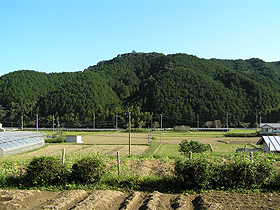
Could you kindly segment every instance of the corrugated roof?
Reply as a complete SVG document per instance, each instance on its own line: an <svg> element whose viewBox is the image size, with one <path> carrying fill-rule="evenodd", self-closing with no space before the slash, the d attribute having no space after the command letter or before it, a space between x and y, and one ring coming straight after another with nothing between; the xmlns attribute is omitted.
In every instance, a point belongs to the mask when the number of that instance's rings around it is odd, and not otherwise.
<svg viewBox="0 0 280 210"><path fill-rule="evenodd" d="M280 128L280 123L261 123L260 126L261 128L265 126L268 126L274 128Z"/></svg>
<svg viewBox="0 0 280 210"><path fill-rule="evenodd" d="M273 152L280 152L280 136L263 136L257 143L257 144L261 144L263 140L264 141L265 141L266 144L269 148L270 146L270 151Z"/></svg>

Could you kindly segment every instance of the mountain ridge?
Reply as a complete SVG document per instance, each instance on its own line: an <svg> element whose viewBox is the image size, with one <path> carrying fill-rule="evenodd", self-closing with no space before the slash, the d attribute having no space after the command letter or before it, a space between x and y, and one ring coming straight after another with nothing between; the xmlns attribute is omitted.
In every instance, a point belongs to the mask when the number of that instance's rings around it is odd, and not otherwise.
<svg viewBox="0 0 280 210"><path fill-rule="evenodd" d="M18 122L21 115L30 121L34 121L32 115L39 113L46 125L53 115L63 121L71 121L65 125L72 126L76 123L83 126L92 124L92 119L94 115L101 121L100 126L110 126L109 121L113 121L115 113L119 114L124 128L126 123L127 111L129 109L135 112L134 121L135 127L147 126L148 122L153 115L156 119L161 113L166 118L165 126L173 126L179 124L195 125L199 114L201 126L208 120L219 120L224 124L228 115L231 126L237 126L244 122L249 122L253 125L256 121L255 114L262 115L265 120L278 121L277 114L273 118L272 112L278 113L280 100L280 62L266 62L257 58L242 60L203 59L196 56L181 53L166 55L154 52L152 53L128 53L119 55L111 60L101 61L96 64L85 69L81 72L57 73L45 73L27 70L15 71L0 77L0 120L5 122L14 121Z"/></svg>

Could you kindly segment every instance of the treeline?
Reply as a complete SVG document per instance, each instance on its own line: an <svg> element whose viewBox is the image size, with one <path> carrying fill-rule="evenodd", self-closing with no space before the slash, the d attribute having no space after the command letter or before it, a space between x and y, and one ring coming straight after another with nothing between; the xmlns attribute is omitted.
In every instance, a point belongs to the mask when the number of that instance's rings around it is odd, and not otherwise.
<svg viewBox="0 0 280 210"><path fill-rule="evenodd" d="M166 55L158 53L138 53L134 52L120 55L111 60L99 62L97 65L89 67L82 72L62 73L52 73L48 74L40 72L25 70L17 71L1 76L0 81L0 122L7 126L20 126L22 115L27 126L35 125L36 114L40 115L40 122L42 126L51 126L53 118L68 127L115 127L116 120L120 127L126 128L128 121L128 111L132 112L133 127L146 127L157 126L162 113L164 127L172 127L177 125L200 126L208 126L207 121L220 121L220 126L226 126L228 122L230 127L240 126L249 123L252 127L258 120L257 116L262 116L262 122L275 122L279 121L280 83L280 62L269 63L255 58L247 60L224 60L214 59L208 60L185 54L178 54Z"/></svg>

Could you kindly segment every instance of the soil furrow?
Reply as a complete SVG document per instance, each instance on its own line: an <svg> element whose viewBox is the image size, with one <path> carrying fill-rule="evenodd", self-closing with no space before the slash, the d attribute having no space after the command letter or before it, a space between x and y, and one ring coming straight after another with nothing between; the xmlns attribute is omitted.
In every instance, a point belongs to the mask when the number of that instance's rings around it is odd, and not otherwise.
<svg viewBox="0 0 280 210"><path fill-rule="evenodd" d="M173 210L173 208L171 206L171 202L170 195L166 195L155 191L150 196L148 201L146 205L146 209L149 210L155 210L159 209L164 210Z"/></svg>
<svg viewBox="0 0 280 210"><path fill-rule="evenodd" d="M173 200L171 205L173 209L180 210L193 210L194 208L192 204L192 200L190 196L188 195L177 195L174 200Z"/></svg>
<svg viewBox="0 0 280 210"><path fill-rule="evenodd" d="M75 207L72 209L77 210L91 209L100 210L116 210L114 209L118 210L121 204L124 200L126 196L125 194L119 191L103 190L99 190L91 193L85 200L80 203Z"/></svg>
<svg viewBox="0 0 280 210"><path fill-rule="evenodd" d="M188 194L178 195L167 194L156 192L150 194L141 192L125 193L119 191L105 190L101 190L89 192L83 190L79 190L56 192L33 190L0 190L0 209L3 210L26 209L32 209L36 210L45 209L81 209L124 210L147 210L145 209L152 210L158 209L163 210L175 209L180 210L188 210L205 209L209 210L218 209L272 209L274 210L279 209L280 197L280 192L268 193L238 193L214 191L203 194L189 195Z"/></svg>
<svg viewBox="0 0 280 210"><path fill-rule="evenodd" d="M139 209L142 204L143 206L143 203L145 196L143 193L137 192L133 192L135 193L130 194L121 205L120 209L123 210L132 210Z"/></svg>
<svg viewBox="0 0 280 210"><path fill-rule="evenodd" d="M54 209L65 210L70 209L86 197L88 196L88 193L86 191L82 190L75 190L71 191L66 191L59 194L56 199L49 200L46 202L34 207L33 209Z"/></svg>

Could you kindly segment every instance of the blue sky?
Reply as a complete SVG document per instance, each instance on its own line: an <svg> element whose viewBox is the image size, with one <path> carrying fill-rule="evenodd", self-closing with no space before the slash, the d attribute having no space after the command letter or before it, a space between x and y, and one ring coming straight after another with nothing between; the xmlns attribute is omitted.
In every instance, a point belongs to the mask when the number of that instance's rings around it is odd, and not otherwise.
<svg viewBox="0 0 280 210"><path fill-rule="evenodd" d="M195 55L201 58L244 59L255 57L268 61L280 61L280 11L280 0L133 0L14 0L0 0L0 75L19 70L25 69L46 72L80 71L102 60L112 59L119 54L130 52L134 50L138 52L158 52L166 54L183 53Z"/></svg>

